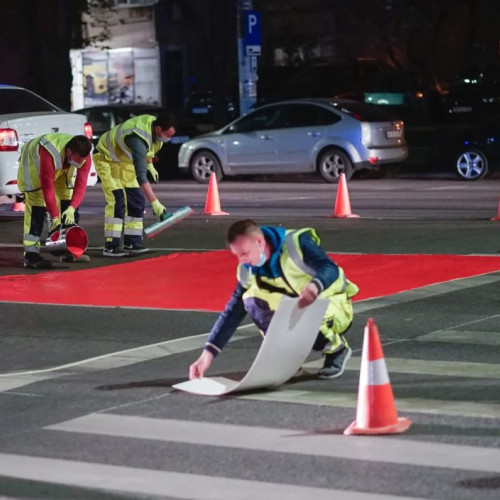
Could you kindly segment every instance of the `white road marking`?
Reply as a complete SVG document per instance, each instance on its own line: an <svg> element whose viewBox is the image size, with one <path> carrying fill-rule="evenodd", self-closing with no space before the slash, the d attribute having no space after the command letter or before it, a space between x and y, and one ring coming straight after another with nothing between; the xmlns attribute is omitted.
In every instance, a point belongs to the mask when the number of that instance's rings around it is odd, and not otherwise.
<svg viewBox="0 0 500 500"><path fill-rule="evenodd" d="M164 471L85 462L7 454L0 454L0 469L2 476L68 486L141 495L158 495L161 499L168 495L179 499L200 500L302 500L306 498L319 498L327 500L403 500L424 500L414 497L403 497L391 495L312 487L290 484L283 484Z"/></svg>
<svg viewBox="0 0 500 500"><path fill-rule="evenodd" d="M491 403L481 403L466 401L440 400L424 398L402 398L396 397L395 401L398 412L404 416L404 412L410 412L428 414L476 418L489 418L498 419L500 414L500 404ZM236 396L240 399L284 403L356 409L357 405L357 395L353 393L336 393L332 391L319 391L279 390Z"/></svg>
<svg viewBox="0 0 500 500"><path fill-rule="evenodd" d="M500 380L500 364L449 361L396 358L385 358L389 373L399 373L429 375L443 377L482 378ZM352 357L348 362L346 366L346 370L360 371L361 357ZM304 363L303 367L307 369L318 369L322 367L323 363L323 358Z"/></svg>
<svg viewBox="0 0 500 500"><path fill-rule="evenodd" d="M414 339L415 341L429 342L456 343L462 343L478 345L487 345L496 346L500 345L500 331L463 330L452 329L448 330L444 330L422 335Z"/></svg>
<svg viewBox="0 0 500 500"><path fill-rule="evenodd" d="M126 366L179 353L202 349L205 344L208 334L204 333L199 335L166 341L103 355L49 368L45 369L0 374L0 392L14 389L43 380L52 379L80 373L110 369ZM252 324L247 324L239 327L231 341L238 341L253 335L257 332L256 327ZM239 332L247 329L254 330L254 333L250 332Z"/></svg>
<svg viewBox="0 0 500 500"><path fill-rule="evenodd" d="M95 413L43 428L50 430L151 440L272 452L378 462L485 472L500 473L500 449L419 441L373 436L358 436L354 438L337 434L335 430L316 430L304 431L276 428L224 424L108 414Z"/></svg>

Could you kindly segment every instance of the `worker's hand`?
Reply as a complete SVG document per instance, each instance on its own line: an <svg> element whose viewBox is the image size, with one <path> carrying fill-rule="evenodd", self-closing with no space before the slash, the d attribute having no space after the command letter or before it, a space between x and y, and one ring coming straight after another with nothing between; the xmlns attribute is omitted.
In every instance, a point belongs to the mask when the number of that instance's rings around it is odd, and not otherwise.
<svg viewBox="0 0 500 500"><path fill-rule="evenodd" d="M148 163L147 166L147 171L149 172L154 183L157 183L159 179L159 174L157 170L155 168L152 163Z"/></svg>
<svg viewBox="0 0 500 500"><path fill-rule="evenodd" d="M70 225L75 224L75 209L74 207L70 205L62 214L61 216L62 222L64 225Z"/></svg>
<svg viewBox="0 0 500 500"><path fill-rule="evenodd" d="M52 219L49 230L49 238L50 238L52 234L60 230L61 225L61 221L59 217L55 217L57 218Z"/></svg>
<svg viewBox="0 0 500 500"><path fill-rule="evenodd" d="M204 350L198 359L190 366L189 373L189 379L203 378L204 374L211 364L213 359L213 354L206 350Z"/></svg>
<svg viewBox="0 0 500 500"><path fill-rule="evenodd" d="M162 216L166 211L166 207L163 205L156 199L151 204L151 206L155 215L160 221L162 220Z"/></svg>
<svg viewBox="0 0 500 500"><path fill-rule="evenodd" d="M302 290L299 295L299 299L298 306L300 308L304 307L310 304L315 301L319 294L319 290L317 285L313 282L309 282Z"/></svg>

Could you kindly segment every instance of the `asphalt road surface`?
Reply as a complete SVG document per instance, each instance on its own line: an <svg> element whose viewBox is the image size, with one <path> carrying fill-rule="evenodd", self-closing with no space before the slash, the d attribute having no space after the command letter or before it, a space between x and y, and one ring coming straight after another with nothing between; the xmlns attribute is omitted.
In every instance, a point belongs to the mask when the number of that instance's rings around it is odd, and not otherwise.
<svg viewBox="0 0 500 500"><path fill-rule="evenodd" d="M392 499L497 500L500 494L500 364L500 270L478 274L471 267L470 276L355 303L355 319L348 336L354 353L342 378L323 382L313 376L321 361L316 353L309 356L303 373L277 389L216 398L197 396L172 390L171 385L187 379L188 365L196 359L218 313L199 310L124 307L92 307L13 301L8 297L25 277L42 273L22 268L22 215L0 206L1 349L0 398L0 499L63 499L287 499L330 498L350 500ZM199 273L210 274L203 261L204 252L225 249L224 236L229 225L237 219L250 217L262 224L317 228L325 250L335 254L419 254L500 257L500 221L490 220L499 214L500 183L497 178L470 184L442 178L414 179L350 180L348 188L351 210L358 218L332 218L337 188L307 176L299 179L220 182L218 190L224 216L202 215L208 188L190 181L171 181L155 186L159 199L171 210L190 204L196 213L148 242L151 253L126 260L142 262L165 254L199 252ZM342 431L355 419L364 326L371 316L378 326L399 415L412 420L412 426L404 434L385 436L343 436ZM89 189L81 210L81 224L88 232L90 265L55 263L56 272L118 265L122 263L102 256L103 197L99 185ZM241 378L251 364L262 342L255 328L246 320L224 352L216 359L208 375ZM149 271L140 278L152 284L159 278ZM145 225L155 222L148 208ZM105 293L96 280L94 294ZM51 295L60 293L56 280Z"/></svg>

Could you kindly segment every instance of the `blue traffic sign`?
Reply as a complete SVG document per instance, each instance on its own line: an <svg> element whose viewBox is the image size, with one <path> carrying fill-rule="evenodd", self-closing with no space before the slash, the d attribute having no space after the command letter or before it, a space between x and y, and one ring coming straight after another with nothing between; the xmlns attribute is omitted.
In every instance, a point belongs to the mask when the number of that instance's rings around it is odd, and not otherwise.
<svg viewBox="0 0 500 500"><path fill-rule="evenodd" d="M246 50L246 55L250 56L253 55L260 55L261 51L261 33L260 12L252 10L245 10L243 18L244 27L243 31L244 35L243 39Z"/></svg>

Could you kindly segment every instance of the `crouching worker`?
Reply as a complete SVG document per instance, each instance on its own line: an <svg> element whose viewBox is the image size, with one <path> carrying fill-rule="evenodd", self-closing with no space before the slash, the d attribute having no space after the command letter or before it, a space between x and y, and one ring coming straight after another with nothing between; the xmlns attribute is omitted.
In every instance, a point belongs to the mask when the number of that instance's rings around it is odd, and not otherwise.
<svg viewBox="0 0 500 500"><path fill-rule="evenodd" d="M52 262L40 256L41 236L48 210L51 220L49 235L60 229L61 224L74 224L78 216L76 212L85 194L89 172L91 167L91 158L92 142L83 135L74 136L62 133L53 133L34 138L22 147L18 171L18 185L20 190L25 194L24 232L23 236L24 252L24 268L47 269L52 267ZM71 255L63 257L64 261L74 262L79 259L70 259ZM79 258L85 262L89 260L88 256L83 255Z"/></svg>
<svg viewBox="0 0 500 500"><path fill-rule="evenodd" d="M312 350L324 352L324 363L318 374L319 379L332 379L341 376L352 352L344 335L352 323L353 316L352 297L358 293L358 287L346 278L343 270L330 259L319 245L320 241L314 228L287 230L281 227L259 226L252 220L244 220L234 223L229 229L227 239L231 251L239 261L237 271L238 283L227 305L214 324L202 354L190 367L189 379L202 378L215 357L219 354L247 313L264 335L283 295L299 298L299 307L305 307L320 297L330 301Z"/></svg>

